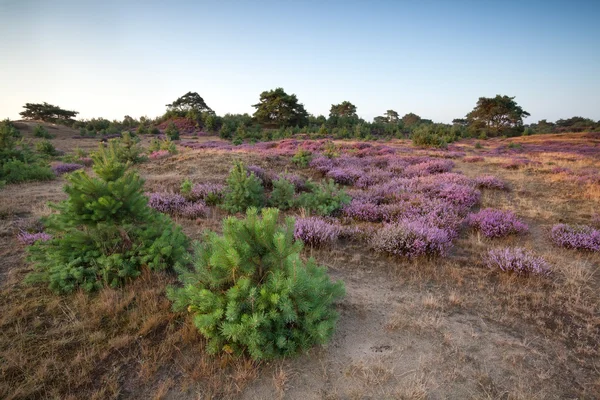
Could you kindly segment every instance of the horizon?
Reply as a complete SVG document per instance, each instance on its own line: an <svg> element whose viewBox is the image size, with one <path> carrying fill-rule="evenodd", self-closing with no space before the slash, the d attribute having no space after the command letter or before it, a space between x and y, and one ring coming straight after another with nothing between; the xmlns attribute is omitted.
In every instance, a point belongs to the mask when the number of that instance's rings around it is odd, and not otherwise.
<svg viewBox="0 0 600 400"><path fill-rule="evenodd" d="M140 8L132 1L85 4L70 0L48 5L39 0L0 1L0 12L8 22L0 27L3 54L11 55L0 67L0 76L5 83L0 99L0 118L20 119L23 104L45 102L79 112L78 119L102 118L122 120L123 115L155 117L164 114L167 104L189 91L198 92L217 114L253 113L261 92L279 87L298 98L310 114L328 116L330 106L348 100L357 106L358 115L368 121L392 108L401 115L412 112L436 122L450 123L454 118L462 118L473 109L479 97L512 96L531 116L524 121L527 125L545 119L551 121L578 116L600 121L600 53L600 28L595 22L600 6L589 2L496 2L492 4L432 2L417 4L338 2L297 4L225 2L201 5L184 2Z"/></svg>

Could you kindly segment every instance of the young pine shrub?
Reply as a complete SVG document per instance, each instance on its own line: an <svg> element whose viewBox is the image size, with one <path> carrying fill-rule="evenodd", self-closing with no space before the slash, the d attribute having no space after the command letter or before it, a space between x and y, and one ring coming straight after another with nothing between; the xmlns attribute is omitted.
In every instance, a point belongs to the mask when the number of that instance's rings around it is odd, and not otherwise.
<svg viewBox="0 0 600 400"><path fill-rule="evenodd" d="M488 238L498 238L507 236L513 234L517 234L526 233L528 230L528 226L517 218L513 212L509 211L497 210L488 208L469 215L467 221L471 228L475 229Z"/></svg>
<svg viewBox="0 0 600 400"><path fill-rule="evenodd" d="M196 245L196 252L193 271L180 269L181 287L170 287L166 294L174 302L173 309L180 311L186 310L194 316L193 320L196 327L207 340L207 351L212 354L221 352L238 354L247 353L256 361L290 356L327 342L333 334L338 315L332 304L344 295L344 286L342 282L331 283L324 267L318 266L312 258L305 262L301 259L302 242L294 240L294 218L287 218L284 226L278 226L279 211L275 209L263 209L260 216L255 208L250 208L244 219L229 217L223 221L223 235L206 231L204 240Z"/></svg>
<svg viewBox="0 0 600 400"><path fill-rule="evenodd" d="M46 128L39 124L34 127L33 132L34 137L36 137L46 139L53 139L55 135L51 135Z"/></svg>
<svg viewBox="0 0 600 400"><path fill-rule="evenodd" d="M107 149L102 148L93 155L94 163L93 169L97 177L92 177L80 169L67 177L68 184L64 187L69 199L51 206L59 212L49 216L45 222L46 230L53 238L44 242L39 241L29 248L29 260L33 263L35 271L28 278L28 282L45 282L54 292L67 293L81 288L87 291L93 291L105 285L116 287L140 275L142 268L153 270L163 270L178 265L185 258L187 240L180 228L174 225L169 218L149 208L143 192L143 180L134 172L127 169L127 165L120 161L117 151L113 145Z"/></svg>
<svg viewBox="0 0 600 400"><path fill-rule="evenodd" d="M227 185L225 192L224 200L222 208L232 213L243 212L250 207L255 207L259 208L263 206L264 202L264 189L259 178L252 172L248 174L243 163L236 161L226 181Z"/></svg>
<svg viewBox="0 0 600 400"><path fill-rule="evenodd" d="M576 225L558 224L553 226L551 233L551 239L558 246L572 249L587 250L587 251L600 252L600 230L587 225Z"/></svg>
<svg viewBox="0 0 600 400"><path fill-rule="evenodd" d="M279 178L273 181L273 189L271 193L270 202L269 200L271 206L278 208L281 210L285 210L289 209L293 207L295 203L295 185L288 180L283 178Z"/></svg>
<svg viewBox="0 0 600 400"><path fill-rule="evenodd" d="M310 151L302 149L298 149L297 151L292 158L292 163L301 168L307 168L312 159L312 154Z"/></svg>
<svg viewBox="0 0 600 400"><path fill-rule="evenodd" d="M336 184L333 180L329 179L324 184L316 185L314 183L308 182L309 191L301 194L298 200L299 206L304 208L308 211L316 213L323 216L331 215L341 209L352 200L349 195Z"/></svg>
<svg viewBox="0 0 600 400"><path fill-rule="evenodd" d="M165 131L165 134L169 140L179 140L180 138L180 134L178 129L176 125L172 122L170 122L167 127Z"/></svg>
<svg viewBox="0 0 600 400"><path fill-rule="evenodd" d="M36 151L41 154L45 156L53 157L58 155L59 153L51 142L47 140L44 140L37 143L36 144Z"/></svg>
<svg viewBox="0 0 600 400"><path fill-rule="evenodd" d="M551 270L549 264L543 258L538 257L522 248L510 248L491 249L484 257L484 263L488 268L510 273L514 273L521 276L525 276L533 274L540 275L549 275Z"/></svg>

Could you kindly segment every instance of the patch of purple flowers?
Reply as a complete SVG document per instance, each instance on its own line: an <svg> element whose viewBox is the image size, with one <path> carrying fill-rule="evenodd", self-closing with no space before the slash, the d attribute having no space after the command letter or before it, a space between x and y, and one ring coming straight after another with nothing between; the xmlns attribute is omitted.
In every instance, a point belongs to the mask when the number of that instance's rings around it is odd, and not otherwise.
<svg viewBox="0 0 600 400"><path fill-rule="evenodd" d="M44 232L28 233L30 232L22 231L17 235L17 239L22 243L26 245L32 245L38 241L47 241L53 238L52 236Z"/></svg>
<svg viewBox="0 0 600 400"><path fill-rule="evenodd" d="M509 211L497 210L488 208L468 216L468 224L473 228L479 231L485 236L489 238L495 238L504 237L513 234L520 234L528 231L528 226L517 218L513 212Z"/></svg>
<svg viewBox="0 0 600 400"><path fill-rule="evenodd" d="M61 164L54 165L52 168L53 172L58 176L75 171L76 170L83 168L83 165L78 163L59 163Z"/></svg>
<svg viewBox="0 0 600 400"><path fill-rule="evenodd" d="M445 255L451 246L451 239L446 231L435 227L429 226L419 221L399 221L399 222L385 225L382 229L377 230L374 234L371 240L371 246L377 251L382 251L390 254L412 258L425 255Z"/></svg>
<svg viewBox="0 0 600 400"><path fill-rule="evenodd" d="M499 249L491 249L484 257L484 263L488 268L513 273L520 275L528 275L532 274L543 275L549 275L551 271L549 264L543 258L536 256L522 248L503 248Z"/></svg>
<svg viewBox="0 0 600 400"><path fill-rule="evenodd" d="M486 176L480 176L475 178L475 183L477 187L481 188L492 189L505 190L506 186L504 182L495 176L488 175Z"/></svg>
<svg viewBox="0 0 600 400"><path fill-rule="evenodd" d="M345 168L334 168L327 172L326 176L333 179L336 183L344 185L352 185L363 176L364 172L356 167L347 167Z"/></svg>
<svg viewBox="0 0 600 400"><path fill-rule="evenodd" d="M189 202L181 195L173 193L150 193L149 198L148 205L159 212L175 216L180 216L186 218L193 219L206 216L208 212L208 208L203 201Z"/></svg>
<svg viewBox="0 0 600 400"><path fill-rule="evenodd" d="M551 238L556 245L567 248L600 252L600 230L594 228L590 226L582 225L573 226L565 224L556 224L551 231Z"/></svg>
<svg viewBox="0 0 600 400"><path fill-rule="evenodd" d="M295 225L294 237L308 245L317 247L327 245L336 241L340 233L339 227L324 220L324 219L317 217L312 217L308 218L297 218Z"/></svg>
<svg viewBox="0 0 600 400"><path fill-rule="evenodd" d="M191 190L190 197L197 200L205 200L210 197L213 197L218 199L223 197L225 186L221 184L215 183L200 183L194 185Z"/></svg>
<svg viewBox="0 0 600 400"><path fill-rule="evenodd" d="M162 159L167 157L170 156L171 153L167 150L156 150L158 151L153 151L149 156L150 159L155 160Z"/></svg>

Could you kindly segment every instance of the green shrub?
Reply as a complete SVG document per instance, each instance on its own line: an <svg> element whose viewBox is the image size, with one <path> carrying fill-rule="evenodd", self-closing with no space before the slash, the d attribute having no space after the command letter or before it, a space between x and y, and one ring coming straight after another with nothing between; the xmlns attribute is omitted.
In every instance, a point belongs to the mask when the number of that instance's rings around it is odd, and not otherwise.
<svg viewBox="0 0 600 400"><path fill-rule="evenodd" d="M264 203L264 189L260 180L253 172L248 174L243 163L236 162L229 175L226 182L227 186L225 193L224 201L222 207L226 210L233 213L246 211L248 207L262 207Z"/></svg>
<svg viewBox="0 0 600 400"><path fill-rule="evenodd" d="M51 142L47 140L43 140L41 141L36 143L36 151L43 155L53 157L58 155L59 153Z"/></svg>
<svg viewBox="0 0 600 400"><path fill-rule="evenodd" d="M161 132L160 131L158 128L159 127L154 126L150 129L149 133L153 135L160 135Z"/></svg>
<svg viewBox="0 0 600 400"><path fill-rule="evenodd" d="M412 141L415 146L423 147L427 147L446 148L447 144L446 140L442 137L435 133L430 132L424 129L418 129L413 132L412 137Z"/></svg>
<svg viewBox="0 0 600 400"><path fill-rule="evenodd" d="M66 293L81 288L89 292L105 285L115 287L140 275L145 266L151 270L163 270L177 265L185 259L187 240L180 228L174 225L168 217L148 207L146 198L143 193L143 180L134 172L127 170L127 165L120 160L117 147L111 146L93 154L94 164L93 169L98 177L91 177L82 169L67 176L68 184L64 187L69 199L51 206L59 212L50 216L45 222L46 231L54 237L46 242L38 242L29 249L29 260L33 262L35 270L28 278L28 282L44 282L55 292Z"/></svg>
<svg viewBox="0 0 600 400"><path fill-rule="evenodd" d="M476 142L474 146L474 148L478 149L482 149L483 147L481 143L480 142Z"/></svg>
<svg viewBox="0 0 600 400"><path fill-rule="evenodd" d="M304 168L306 168L309 164L312 159L312 153L309 151L301 149L299 149L294 155L292 158L292 163L293 163L299 167Z"/></svg>
<svg viewBox="0 0 600 400"><path fill-rule="evenodd" d="M34 127L33 132L34 137L42 138L47 139L53 139L55 135L51 135L46 128L39 124Z"/></svg>
<svg viewBox="0 0 600 400"><path fill-rule="evenodd" d="M182 183L180 187L180 193L185 197L189 199L189 198L191 194L193 185L191 181L189 179L185 179Z"/></svg>
<svg viewBox="0 0 600 400"><path fill-rule="evenodd" d="M22 136L21 132L19 131L9 119L6 119L0 122L0 137L8 137L16 139L21 138ZM2 147L2 145L0 142L0 147Z"/></svg>
<svg viewBox="0 0 600 400"><path fill-rule="evenodd" d="M41 181L54 179L55 175L51 168L43 163L39 162L26 162L14 159L9 161L2 163L0 170L0 178L8 183L17 183L29 181Z"/></svg>
<svg viewBox="0 0 600 400"><path fill-rule="evenodd" d="M169 151L169 153L173 154L177 154L177 149L175 143L174 143L168 138L163 140L159 140L155 138L152 138L150 142L149 151L150 152L158 151L161 150L165 150Z"/></svg>
<svg viewBox="0 0 600 400"><path fill-rule="evenodd" d="M308 183L310 191L304 193L299 197L298 202L299 205L307 210L324 216L333 214L335 212L341 209L344 205L349 203L351 199L349 195L342 189L331 179L329 179L324 184L316 185L313 183Z"/></svg>
<svg viewBox="0 0 600 400"><path fill-rule="evenodd" d="M146 158L143 154L143 150L139 144L140 140L136 137L132 137L129 132L124 132L122 138L110 139L107 146L112 154L113 152L119 162L124 163L129 163L134 164L142 162L146 160ZM103 147L101 144L100 147L99 153L103 153Z"/></svg>
<svg viewBox="0 0 600 400"><path fill-rule="evenodd" d="M178 129L173 122L169 123L165 131L165 135L171 140L179 140L180 138L180 134Z"/></svg>
<svg viewBox="0 0 600 400"><path fill-rule="evenodd" d="M323 155L328 158L335 158L339 157L339 150L335 144L335 143L330 141L325 144L324 148Z"/></svg>
<svg viewBox="0 0 600 400"><path fill-rule="evenodd" d="M280 178L273 181L273 188L270 199L270 204L282 210L286 210L293 207L295 201L294 197L295 193L295 185L288 180L283 178Z"/></svg>
<svg viewBox="0 0 600 400"><path fill-rule="evenodd" d="M343 297L345 290L342 282L331 282L324 267L319 267L312 258L305 262L301 259L302 242L294 240L294 218L287 218L284 226L277 226L279 211L275 209L264 209L259 217L256 208L248 209L246 219L230 217L223 221L223 235L206 231L204 240L197 247L193 271L180 270L181 288L168 288L167 295L174 302L173 309L181 311L188 310L194 317L194 325L207 340L207 351L212 354L221 352L239 354L246 352L255 360L270 359L289 356L305 351L315 345L326 343L333 334L338 315L333 306L334 301Z"/></svg>

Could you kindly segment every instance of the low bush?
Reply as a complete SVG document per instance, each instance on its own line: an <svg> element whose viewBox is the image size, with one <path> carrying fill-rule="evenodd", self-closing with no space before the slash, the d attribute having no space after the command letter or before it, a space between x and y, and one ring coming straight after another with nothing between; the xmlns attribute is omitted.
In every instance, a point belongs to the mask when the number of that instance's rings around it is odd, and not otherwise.
<svg viewBox="0 0 600 400"><path fill-rule="evenodd" d="M81 288L87 291L95 290L105 285L113 287L120 285L140 275L143 267L152 270L163 270L177 265L185 259L187 239L180 228L175 226L168 217L160 214L148 207L147 200L142 191L143 181L135 172L127 170L127 165L119 160L119 155L113 146L93 154L95 178L80 170L67 176L68 184L64 187L69 199L51 206L59 212L49 216L45 222L46 230L53 238L44 242L39 241L29 248L29 260L33 263L35 271L28 278L28 282L45 282L54 292L67 293Z"/></svg>
<svg viewBox="0 0 600 400"><path fill-rule="evenodd" d="M54 179L55 175L51 168L41 162L37 161L29 163L14 159L3 163L0 169L0 178L7 183L17 183L29 181L42 181Z"/></svg>
<svg viewBox="0 0 600 400"><path fill-rule="evenodd" d="M480 176L475 178L475 185L479 188L493 189L502 190L506 190L507 188L504 182L498 178L490 175Z"/></svg>
<svg viewBox="0 0 600 400"><path fill-rule="evenodd" d="M246 352L256 361L290 356L306 350L315 345L326 343L333 333L338 315L332 304L344 295L343 282L331 282L324 267L318 266L312 258L304 262L300 256L302 242L294 240L294 219L287 218L284 226L278 226L279 211L275 209L263 209L260 216L255 208L250 208L244 219L229 217L223 221L223 235L207 231L203 241L197 245L193 271L180 269L181 287L170 287L166 295L174 302L173 309L180 311L186 310L193 315L194 325L207 340L207 351L212 354L223 352L238 355Z"/></svg>
<svg viewBox="0 0 600 400"><path fill-rule="evenodd" d="M62 163L55 165L52 167L52 171L58 176L75 171L80 169L83 168L83 165L78 163Z"/></svg>
<svg viewBox="0 0 600 400"><path fill-rule="evenodd" d="M283 178L279 178L273 181L273 190L272 190L269 202L271 206L278 208L281 210L286 210L292 208L295 204L295 188L294 184Z"/></svg>
<svg viewBox="0 0 600 400"><path fill-rule="evenodd" d="M57 156L59 153L51 142L47 140L42 140L44 141L37 142L36 145L36 151L41 154L46 156L53 157Z"/></svg>
<svg viewBox="0 0 600 400"><path fill-rule="evenodd" d="M599 252L600 252L600 230L587 225L578 225L556 224L551 231L551 240L557 245L561 247Z"/></svg>
<svg viewBox="0 0 600 400"><path fill-rule="evenodd" d="M297 151L292 158L292 163L301 168L306 168L309 164L312 159L312 153L309 151L302 149L298 149Z"/></svg>
<svg viewBox="0 0 600 400"><path fill-rule="evenodd" d="M232 213L243 212L250 207L254 207L261 208L264 204L264 189L259 178L252 171L248 174L242 162L236 162L229 175L226 181L227 185L222 208Z"/></svg>
<svg viewBox="0 0 600 400"><path fill-rule="evenodd" d="M225 186L221 184L211 183L200 183L193 186L189 196L193 200L202 200L208 205L215 205L219 204L223 201Z"/></svg>
<svg viewBox="0 0 600 400"><path fill-rule="evenodd" d="M388 253L394 255L412 258L425 255L445 255L451 246L451 238L445 230L438 228L429 226L418 221L404 221L402 220L396 223L387 224L382 228L376 231L372 237L371 244L374 250Z"/></svg>
<svg viewBox="0 0 600 400"><path fill-rule="evenodd" d="M478 213L470 214L467 220L470 227L480 232L485 236L489 238L495 238L504 237L513 234L520 234L528 231L528 226L517 218L513 212L509 211L497 210L488 208L480 211Z"/></svg>
<svg viewBox="0 0 600 400"><path fill-rule="evenodd" d="M165 150L158 150L150 153L149 158L152 160L159 160L170 156L171 154L169 151Z"/></svg>
<svg viewBox="0 0 600 400"><path fill-rule="evenodd" d="M333 180L329 179L323 183L318 185L311 182L307 183L309 191L301 194L298 199L298 205L304 208L308 211L324 216L330 215L342 209L343 206L349 203L351 199L349 195L336 184Z"/></svg>
<svg viewBox="0 0 600 400"><path fill-rule="evenodd" d="M180 135L179 130L175 124L171 122L167 127L165 131L165 135L171 140L178 140L180 139Z"/></svg>
<svg viewBox="0 0 600 400"><path fill-rule="evenodd" d="M484 263L488 268L505 272L514 273L518 275L528 275L532 274L541 275L549 275L551 270L549 264L543 258L538 257L522 248L502 248L490 250L484 257Z"/></svg>
<svg viewBox="0 0 600 400"><path fill-rule="evenodd" d="M39 124L34 127L33 132L34 137L42 138L47 139L53 139L55 135L51 135L46 128Z"/></svg>
<svg viewBox="0 0 600 400"><path fill-rule="evenodd" d="M24 231L21 231L17 236L18 241L26 245L32 245L39 241L46 241L51 240L52 236L44 232L36 232L32 233Z"/></svg>
<svg viewBox="0 0 600 400"><path fill-rule="evenodd" d="M336 241L340 233L340 228L337 226L328 222L321 218L317 217L311 217L309 218L300 218L296 220L294 233L294 237L308 245L318 247L328 245Z"/></svg>

